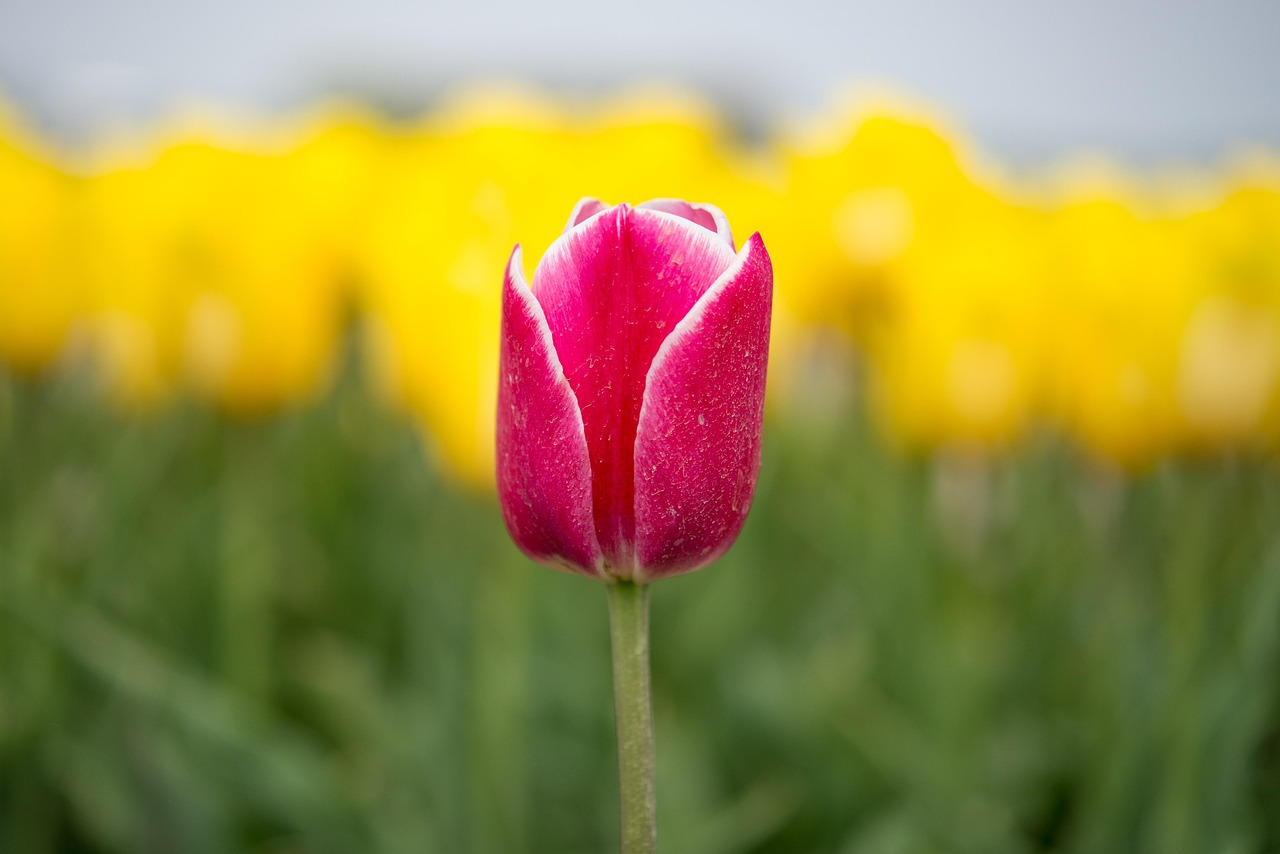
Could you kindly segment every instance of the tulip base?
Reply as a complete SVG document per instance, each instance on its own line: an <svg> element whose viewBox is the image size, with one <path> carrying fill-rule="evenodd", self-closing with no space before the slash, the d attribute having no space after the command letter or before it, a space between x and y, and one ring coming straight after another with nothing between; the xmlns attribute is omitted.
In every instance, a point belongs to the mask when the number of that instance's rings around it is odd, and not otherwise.
<svg viewBox="0 0 1280 854"><path fill-rule="evenodd" d="M651 854L656 851L656 811L654 781L654 750L649 654L648 602L648 585L620 581L607 586L609 598L620 784L621 830L621 854Z"/></svg>

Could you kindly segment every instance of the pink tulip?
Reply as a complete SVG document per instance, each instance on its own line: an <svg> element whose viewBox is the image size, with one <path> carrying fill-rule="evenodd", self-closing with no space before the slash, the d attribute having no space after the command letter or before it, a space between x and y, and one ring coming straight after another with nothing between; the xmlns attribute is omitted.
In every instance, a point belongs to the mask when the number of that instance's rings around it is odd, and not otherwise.
<svg viewBox="0 0 1280 854"><path fill-rule="evenodd" d="M772 266L758 233L737 253L724 215L715 207L668 199L611 207L586 198L576 207L562 236L546 251L529 287L523 275L519 245L511 255L504 282L497 430L497 473L500 498L508 530L519 548L537 562L599 578L643 582L696 569L720 557L737 537L749 509L758 477L772 292Z"/></svg>

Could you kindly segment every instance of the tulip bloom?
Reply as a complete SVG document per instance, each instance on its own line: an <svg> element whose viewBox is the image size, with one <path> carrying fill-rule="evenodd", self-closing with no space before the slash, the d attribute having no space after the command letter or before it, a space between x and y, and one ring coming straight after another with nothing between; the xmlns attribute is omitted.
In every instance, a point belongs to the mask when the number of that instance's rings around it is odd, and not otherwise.
<svg viewBox="0 0 1280 854"><path fill-rule="evenodd" d="M508 530L521 550L540 563L608 580L643 582L703 567L725 552L739 533L750 505L758 475L772 294L772 265L758 233L737 253L724 215L713 206L666 200L611 207L587 198L576 207L563 234L545 253L529 288L524 279L519 245L512 253L504 281L497 431L497 472L499 493Z"/></svg>

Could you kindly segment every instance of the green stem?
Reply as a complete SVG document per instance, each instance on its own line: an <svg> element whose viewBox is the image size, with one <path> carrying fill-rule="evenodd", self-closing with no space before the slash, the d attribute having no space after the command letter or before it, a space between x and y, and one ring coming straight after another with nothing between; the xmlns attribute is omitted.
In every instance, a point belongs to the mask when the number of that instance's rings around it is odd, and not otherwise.
<svg viewBox="0 0 1280 854"><path fill-rule="evenodd" d="M620 784L621 826L621 854L653 854L656 850L656 815L654 785L654 752L649 657L648 608L648 586L627 582L618 582L608 586L610 610Z"/></svg>

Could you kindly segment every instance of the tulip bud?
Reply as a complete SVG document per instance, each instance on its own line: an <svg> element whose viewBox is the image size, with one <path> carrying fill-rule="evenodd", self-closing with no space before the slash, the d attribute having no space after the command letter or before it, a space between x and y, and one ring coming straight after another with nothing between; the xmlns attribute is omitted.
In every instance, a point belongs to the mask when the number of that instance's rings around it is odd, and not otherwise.
<svg viewBox="0 0 1280 854"><path fill-rule="evenodd" d="M696 569L722 556L737 536L746 517L758 477L772 292L772 265L758 233L736 254L725 216L717 208L670 199L609 207L592 198L578 204L563 235L545 253L529 287L523 276L519 246L513 251L504 280L497 429L497 473L499 494L508 530L520 549L537 562L607 580L620 579L643 582Z"/></svg>

